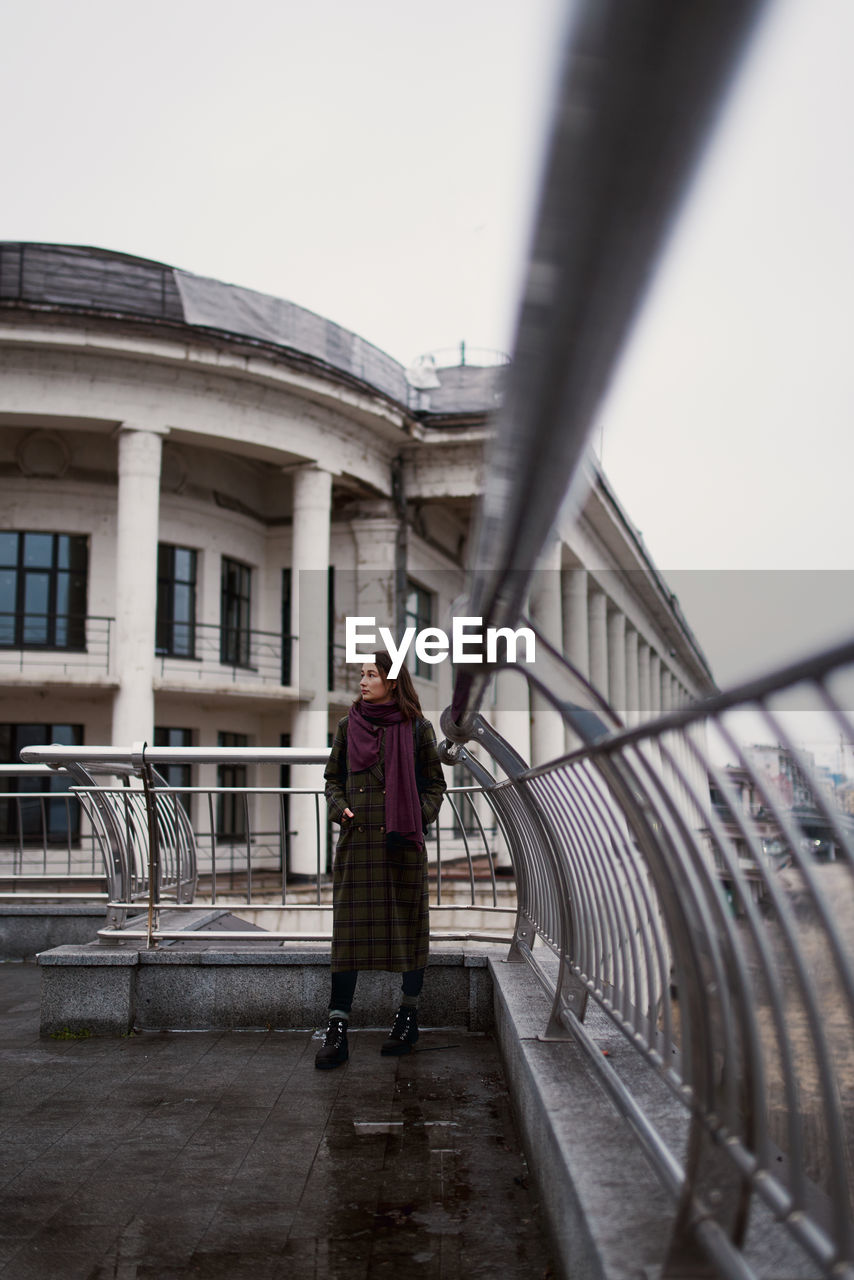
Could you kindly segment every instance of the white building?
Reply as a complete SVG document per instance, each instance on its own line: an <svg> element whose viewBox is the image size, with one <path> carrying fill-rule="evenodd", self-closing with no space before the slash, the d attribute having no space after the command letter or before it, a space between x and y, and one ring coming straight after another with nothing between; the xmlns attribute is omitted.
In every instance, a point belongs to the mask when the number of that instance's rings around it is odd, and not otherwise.
<svg viewBox="0 0 854 1280"><path fill-rule="evenodd" d="M342 661L345 615L375 615L379 622L447 625L453 599L460 594L473 511L481 487L489 412L499 402L502 370L468 365L416 376L353 334L292 304L129 256L95 249L3 242L0 258L0 759L11 760L28 740L129 744L143 740L176 745L322 745L353 697L354 679ZM630 722L690 701L713 688L709 669L678 608L604 480L600 476L575 527L558 530L534 606L545 630ZM517 692L493 712L525 757L542 760L564 749L563 731ZM434 722L451 697L451 670L448 662L415 670L421 702ZM292 870L303 871L297 845Z"/></svg>

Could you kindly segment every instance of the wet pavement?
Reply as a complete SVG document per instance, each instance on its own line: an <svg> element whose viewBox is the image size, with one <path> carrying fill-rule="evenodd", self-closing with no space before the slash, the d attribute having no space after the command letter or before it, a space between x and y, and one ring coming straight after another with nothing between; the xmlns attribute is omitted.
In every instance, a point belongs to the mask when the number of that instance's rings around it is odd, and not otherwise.
<svg viewBox="0 0 854 1280"><path fill-rule="evenodd" d="M552 1275L542 1224L517 1139L496 1046L491 1037L454 1030L423 1031L416 1054L397 1059L379 1056L385 1031L353 1031L350 1062L336 1071L316 1072L312 1062L319 1043L307 1032L142 1033L122 1039L40 1039L39 1034L39 973L35 964L0 964L0 1277L18 1280L170 1280L174 1277L382 1280L388 1278L541 1280Z"/></svg>

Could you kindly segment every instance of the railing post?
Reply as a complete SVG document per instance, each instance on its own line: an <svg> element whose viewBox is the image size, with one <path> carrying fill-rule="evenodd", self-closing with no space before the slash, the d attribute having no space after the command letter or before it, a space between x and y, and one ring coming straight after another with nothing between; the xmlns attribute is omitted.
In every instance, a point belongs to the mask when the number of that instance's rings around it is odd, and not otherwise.
<svg viewBox="0 0 854 1280"><path fill-rule="evenodd" d="M148 869L147 949L155 949L157 942L153 935L158 923L159 888L160 882L160 850L158 824L156 806L157 800L152 767L144 761L145 743L134 747L134 764L142 779L145 798L148 829Z"/></svg>

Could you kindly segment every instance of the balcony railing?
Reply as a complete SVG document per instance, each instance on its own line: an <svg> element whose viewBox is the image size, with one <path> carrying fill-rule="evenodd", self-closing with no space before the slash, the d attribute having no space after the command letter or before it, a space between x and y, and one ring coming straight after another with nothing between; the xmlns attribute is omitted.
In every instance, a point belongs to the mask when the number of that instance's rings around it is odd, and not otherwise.
<svg viewBox="0 0 854 1280"><path fill-rule="evenodd" d="M14 671L24 672L49 669L67 674L108 674L110 669L112 630L115 618L95 615L42 614L2 611L0 615L0 671Z"/></svg>
<svg viewBox="0 0 854 1280"><path fill-rule="evenodd" d="M292 679L292 652L295 636L250 629L238 631L215 624L195 623L191 624L173 624L173 646L171 650L159 650L156 655L158 671L161 677L188 683L210 683L212 679L228 679L231 683L256 682L264 685L289 686Z"/></svg>

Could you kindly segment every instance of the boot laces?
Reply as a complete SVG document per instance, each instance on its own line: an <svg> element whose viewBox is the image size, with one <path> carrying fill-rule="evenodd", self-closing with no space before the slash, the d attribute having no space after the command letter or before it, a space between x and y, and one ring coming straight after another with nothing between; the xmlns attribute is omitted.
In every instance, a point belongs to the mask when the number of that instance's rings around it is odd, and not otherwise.
<svg viewBox="0 0 854 1280"><path fill-rule="evenodd" d="M414 1019L414 1010L409 1007L398 1009L389 1039L402 1040L406 1038L411 1029Z"/></svg>
<svg viewBox="0 0 854 1280"><path fill-rule="evenodd" d="M338 1048L342 1042L346 1033L346 1023L344 1019L334 1018L329 1021L324 1043L324 1048Z"/></svg>

